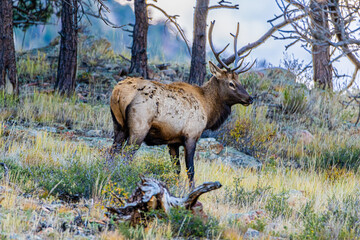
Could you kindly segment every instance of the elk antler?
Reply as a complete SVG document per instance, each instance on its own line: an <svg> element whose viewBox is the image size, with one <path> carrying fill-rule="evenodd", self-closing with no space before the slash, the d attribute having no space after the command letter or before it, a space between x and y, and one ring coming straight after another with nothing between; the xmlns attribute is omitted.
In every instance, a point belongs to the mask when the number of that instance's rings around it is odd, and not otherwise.
<svg viewBox="0 0 360 240"><path fill-rule="evenodd" d="M228 66L221 60L220 55L220 54L224 52L229 45L228 43L221 51L217 52L215 50L212 40L212 33L215 22L215 21L216 20L212 21L209 30L208 37L211 49L214 55L217 60L226 70L230 72L231 70L232 69Z"/></svg>
<svg viewBox="0 0 360 240"><path fill-rule="evenodd" d="M239 24L238 22L237 27L236 34L231 34L232 37L234 37L234 47L235 57L234 68L232 69L222 61L221 57L220 59L220 54L224 52L229 45L228 43L223 50L218 52L215 51L212 40L212 33L215 22L215 21L216 20L212 21L209 30L209 34L208 34L210 46L215 57L221 66L225 68L228 72L243 73L249 71L253 66L256 62L256 60L249 66L250 63L248 63L244 66L242 68L242 65L245 59L251 52L251 50L246 54L240 57L237 53L237 41L239 33Z"/></svg>

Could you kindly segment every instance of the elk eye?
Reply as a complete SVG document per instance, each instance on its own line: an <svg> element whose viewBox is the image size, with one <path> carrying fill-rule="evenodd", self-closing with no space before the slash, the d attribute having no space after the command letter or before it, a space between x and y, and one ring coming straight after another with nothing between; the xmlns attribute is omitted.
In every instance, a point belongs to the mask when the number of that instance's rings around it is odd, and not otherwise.
<svg viewBox="0 0 360 240"><path fill-rule="evenodd" d="M230 88L234 88L235 90L235 86L233 82L230 82L229 84Z"/></svg>

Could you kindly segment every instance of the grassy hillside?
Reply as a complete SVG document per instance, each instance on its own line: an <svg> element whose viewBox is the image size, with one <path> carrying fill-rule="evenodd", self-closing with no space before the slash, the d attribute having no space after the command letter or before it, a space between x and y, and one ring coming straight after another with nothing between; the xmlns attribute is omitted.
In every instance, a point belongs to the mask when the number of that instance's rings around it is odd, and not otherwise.
<svg viewBox="0 0 360 240"><path fill-rule="evenodd" d="M186 173L183 169L179 177L165 147L136 154L131 164L124 164L123 156L119 156L113 161L106 160L107 150L111 144L112 124L109 110L108 97L113 85L122 78L119 74L122 69L113 67L122 58L105 48L100 47L93 52L85 51L80 54L79 79L76 94L71 98L64 98L52 92L54 67L49 61L49 53L35 52L20 56L19 66L23 92L17 99L0 95L0 161L8 165L10 184L3 177L0 189L0 233L3 238L80 239L132 239L195 238L240 239L250 235L264 239L359 239L359 175L360 153L359 128L354 126L358 113L357 105L343 105L349 100L344 96L307 88L293 79L293 75L283 70L270 69L244 75L240 79L250 92L258 98L250 107L234 106L232 116L216 134L217 139L224 145L231 146L257 158L263 163L262 168L257 170L234 167L217 159L211 160L204 155L195 155L195 180L197 185L207 181L218 181L224 186L218 190L205 194L199 199L208 218L199 218L184 210L172 211L168 217L161 213L151 213L154 218L142 226L134 227L116 222L105 216L107 206L121 206L119 199L126 200L135 188L141 174L165 181L173 195L180 196L188 192ZM178 80L186 75L183 67L173 66ZM153 75L163 79L170 79L165 73L153 68Z"/></svg>

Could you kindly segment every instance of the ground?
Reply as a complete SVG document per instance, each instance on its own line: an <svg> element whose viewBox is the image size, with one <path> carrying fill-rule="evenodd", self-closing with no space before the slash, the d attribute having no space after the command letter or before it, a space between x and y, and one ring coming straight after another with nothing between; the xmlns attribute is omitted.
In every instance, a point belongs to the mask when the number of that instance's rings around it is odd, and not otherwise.
<svg viewBox="0 0 360 240"><path fill-rule="evenodd" d="M240 80L257 99L250 107L237 106L233 108L231 118L216 133L205 133L210 138L202 139L195 156L195 181L197 185L210 181L219 181L223 187L205 194L199 198L206 216L195 216L183 209L174 210L167 216L160 212L151 212L147 221L136 227L114 221L107 213L106 206L120 206L134 190L141 174L163 181L174 196L183 196L189 191L182 153L180 157L183 168L179 177L165 147L143 147L128 165L124 160L130 156L119 155L111 161L107 157L107 151L112 141L112 123L108 102L109 91L121 77L123 69L107 63L122 58L104 48L110 56L101 59L95 50L80 63L79 82L76 94L70 98L61 97L51 91L54 81L48 57L40 52L32 55L23 54L19 66L22 83L22 93L18 99L0 95L0 159L8 168L8 178L3 174L0 190L0 233L3 238L56 239L124 239L203 238L238 239L245 238L274 239L360 239L359 218L359 184L360 148L359 129L355 124L358 114L358 106L349 104L346 96L308 88L298 83L282 69L270 69L241 76ZM168 81L174 78L180 79L187 74L180 66L165 72L154 67L152 75L162 81ZM239 163L240 150L252 164L245 167ZM90 63L84 67L83 61Z"/></svg>

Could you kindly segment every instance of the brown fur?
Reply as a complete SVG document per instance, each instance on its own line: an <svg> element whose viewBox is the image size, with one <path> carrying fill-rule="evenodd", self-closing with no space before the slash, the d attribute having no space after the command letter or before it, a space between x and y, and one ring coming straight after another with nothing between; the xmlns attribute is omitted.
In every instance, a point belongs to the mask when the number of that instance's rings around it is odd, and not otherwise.
<svg viewBox="0 0 360 240"><path fill-rule="evenodd" d="M114 147L118 149L122 145L124 141L128 139L129 143L140 146L143 141L150 145L168 144L170 149L170 154L174 157L178 158L178 150L179 146L184 146L186 154L186 164L190 180L192 181L194 173L193 162L193 157L197 141L205 129L216 129L225 121L231 111L231 106L238 103L247 105L252 103L252 98L245 90L237 80L237 73L223 71L210 62L210 69L214 76L205 84L200 87L181 82L169 84L164 84L140 78L128 78L120 82L115 86L111 97L110 104L114 122Z"/></svg>

